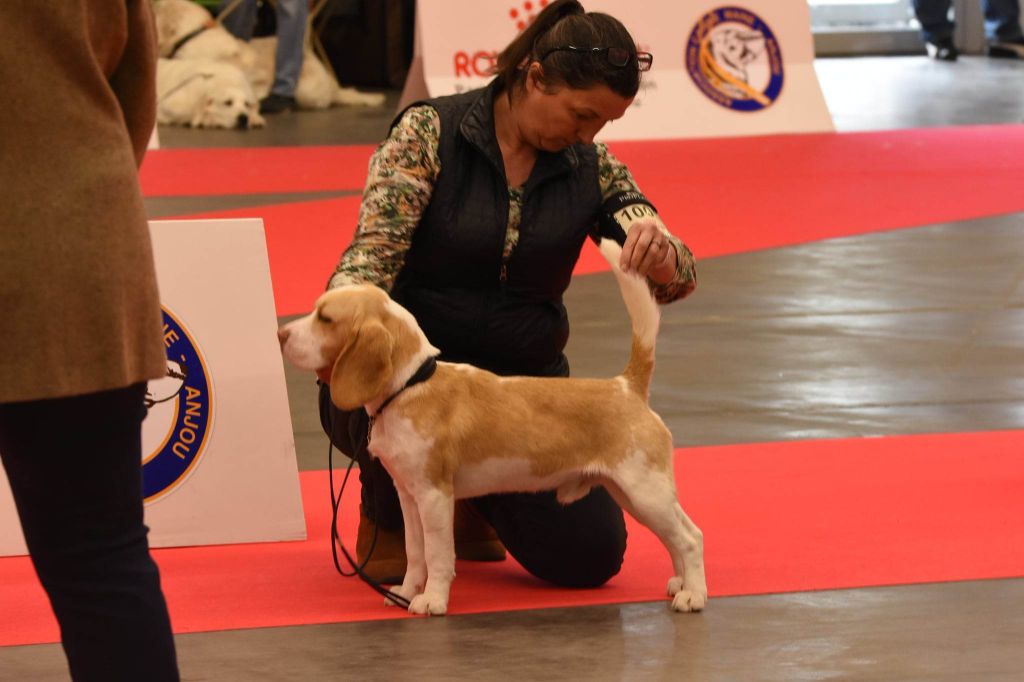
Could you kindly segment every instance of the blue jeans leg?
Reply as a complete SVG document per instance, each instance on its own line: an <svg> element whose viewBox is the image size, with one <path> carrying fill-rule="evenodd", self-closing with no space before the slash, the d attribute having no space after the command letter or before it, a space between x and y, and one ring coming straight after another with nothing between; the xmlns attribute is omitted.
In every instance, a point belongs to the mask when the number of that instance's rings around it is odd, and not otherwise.
<svg viewBox="0 0 1024 682"><path fill-rule="evenodd" d="M278 0L276 8L277 32L278 42L275 61L275 77L271 90L273 94L290 97L294 95L303 63L305 34L308 16L307 0Z"/></svg>
<svg viewBox="0 0 1024 682"><path fill-rule="evenodd" d="M984 0L983 7L985 18L986 35L990 41L1001 40L1008 41L1020 39L1022 35L1020 20L1019 0Z"/></svg>

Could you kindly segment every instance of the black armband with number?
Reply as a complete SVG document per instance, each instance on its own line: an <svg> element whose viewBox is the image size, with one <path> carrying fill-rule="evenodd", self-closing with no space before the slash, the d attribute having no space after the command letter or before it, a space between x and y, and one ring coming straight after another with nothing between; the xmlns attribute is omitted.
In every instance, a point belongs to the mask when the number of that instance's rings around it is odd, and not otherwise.
<svg viewBox="0 0 1024 682"><path fill-rule="evenodd" d="M599 212L598 220L593 229L590 236L598 244L601 238L613 239L622 246L625 241L627 232L634 221L646 218L656 217L656 210L652 203L638 191L626 191L614 195L604 202Z"/></svg>

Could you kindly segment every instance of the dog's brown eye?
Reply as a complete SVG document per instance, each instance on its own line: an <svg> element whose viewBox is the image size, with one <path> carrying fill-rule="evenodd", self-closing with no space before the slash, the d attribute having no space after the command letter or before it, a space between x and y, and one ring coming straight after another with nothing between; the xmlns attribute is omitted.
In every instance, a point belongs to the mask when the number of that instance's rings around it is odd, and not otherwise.
<svg viewBox="0 0 1024 682"><path fill-rule="evenodd" d="M329 317L324 314L322 310L317 311L316 319L320 322L329 324L333 321Z"/></svg>
<svg viewBox="0 0 1024 682"><path fill-rule="evenodd" d="M226 106L230 106L233 104L233 100L231 99L229 99L224 102L224 103Z"/></svg>

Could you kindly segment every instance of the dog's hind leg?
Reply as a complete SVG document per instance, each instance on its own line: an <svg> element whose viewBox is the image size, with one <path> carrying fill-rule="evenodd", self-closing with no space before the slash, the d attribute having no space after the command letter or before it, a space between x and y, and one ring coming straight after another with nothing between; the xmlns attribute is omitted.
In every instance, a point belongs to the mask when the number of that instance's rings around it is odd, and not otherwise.
<svg viewBox="0 0 1024 682"><path fill-rule="evenodd" d="M654 532L670 554L675 575L668 581L668 593L673 599L672 605L675 610L685 612L702 610L708 600L703 558L703 534L682 510L671 475L649 469L643 464L625 471L620 468L614 480L605 485L610 494L631 516Z"/></svg>
<svg viewBox="0 0 1024 682"><path fill-rule="evenodd" d="M455 560L454 541L454 494L434 488L417 492L415 502L419 512L422 528L427 577L423 592L412 599L409 609L412 613L432 615L442 615L446 613L450 587L455 574L454 567Z"/></svg>
<svg viewBox="0 0 1024 682"><path fill-rule="evenodd" d="M405 543L407 566L402 585L391 590L410 601L417 595L422 593L427 579L427 567L425 561L423 531L415 499L396 482L396 487L401 507L405 530ZM386 598L385 605L398 605Z"/></svg>

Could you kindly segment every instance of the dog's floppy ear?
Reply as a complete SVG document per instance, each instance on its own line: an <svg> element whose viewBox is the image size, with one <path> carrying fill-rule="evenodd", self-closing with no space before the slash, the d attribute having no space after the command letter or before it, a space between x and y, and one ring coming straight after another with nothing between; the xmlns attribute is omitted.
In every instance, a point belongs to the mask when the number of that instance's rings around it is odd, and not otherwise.
<svg viewBox="0 0 1024 682"><path fill-rule="evenodd" d="M358 328L355 332L353 341L344 348L334 364L330 384L332 402L341 410L352 410L381 395L393 375L392 356L394 341L391 335L379 321L370 321Z"/></svg>

